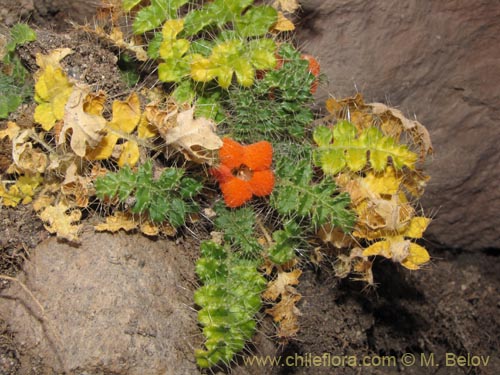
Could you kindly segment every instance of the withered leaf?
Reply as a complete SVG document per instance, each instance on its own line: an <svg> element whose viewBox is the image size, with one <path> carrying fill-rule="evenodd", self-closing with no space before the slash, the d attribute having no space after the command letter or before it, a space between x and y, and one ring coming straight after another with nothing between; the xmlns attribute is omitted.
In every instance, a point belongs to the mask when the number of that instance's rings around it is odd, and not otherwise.
<svg viewBox="0 0 500 375"><path fill-rule="evenodd" d="M204 118L194 118L194 107L188 110L178 113L176 121L177 125L175 127L166 129L163 133L159 128L160 133L165 140L167 145L171 145L183 152L186 158L195 162L213 164L215 157L215 151L221 148L223 143L219 136L215 134L215 124L212 120Z"/></svg>
<svg viewBox="0 0 500 375"><path fill-rule="evenodd" d="M77 241L81 225L73 224L80 220L82 214L80 210L76 209L72 209L68 214L67 211L72 208L62 201L57 204L58 205L46 207L39 215L42 220L48 224L43 224L48 232L52 233L56 233L57 237L63 238L69 241Z"/></svg>
<svg viewBox="0 0 500 375"><path fill-rule="evenodd" d="M66 140L66 135L72 130L70 145L75 154L81 157L85 156L87 148L95 148L99 143L103 136L103 130L106 125L106 121L102 116L91 114L85 112L83 106L85 98L89 93L88 87L81 85L74 86L74 88L65 106L64 120L64 124L60 134L58 144L64 144Z"/></svg>

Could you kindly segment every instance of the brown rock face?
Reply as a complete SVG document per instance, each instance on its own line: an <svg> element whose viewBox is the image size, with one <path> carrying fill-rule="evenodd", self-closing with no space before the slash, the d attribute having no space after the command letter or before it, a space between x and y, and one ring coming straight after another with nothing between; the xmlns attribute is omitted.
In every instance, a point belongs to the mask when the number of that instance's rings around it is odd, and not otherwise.
<svg viewBox="0 0 500 375"><path fill-rule="evenodd" d="M382 101L400 109L409 117L414 116L430 130L435 152L434 159L427 169L432 177L422 202L427 214L435 218L427 233L428 239L446 246L468 249L500 248L500 189L498 185L500 177L500 153L498 143L500 139L500 21L500 2L488 0L424 1L418 0L400 1L396 0L374 1L348 0L325 1L317 0L302 0L303 12L298 33L299 44L309 53L318 56L324 73L328 76L329 82L320 95L323 100L329 92L336 97L349 96L358 91L363 93L367 102Z"/></svg>
<svg viewBox="0 0 500 375"><path fill-rule="evenodd" d="M30 261L25 264L24 272L18 276L31 292L14 283L0 294L0 315L16 332L17 345L25 355L21 360L21 374L30 374L35 359L39 357L37 374L119 374L123 375L170 374L190 375L199 373L194 362L193 347L201 347L201 336L196 323L196 313L192 305L194 278L194 264L189 254L190 248L167 241L151 241L139 235L89 233L83 236L81 247L76 247L61 243L52 238L40 244L31 254Z"/></svg>

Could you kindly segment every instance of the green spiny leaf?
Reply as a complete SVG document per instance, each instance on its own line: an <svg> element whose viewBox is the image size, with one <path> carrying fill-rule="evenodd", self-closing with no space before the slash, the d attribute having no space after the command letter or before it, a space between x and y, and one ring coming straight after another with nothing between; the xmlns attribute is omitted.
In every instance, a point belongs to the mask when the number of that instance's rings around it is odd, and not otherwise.
<svg viewBox="0 0 500 375"><path fill-rule="evenodd" d="M303 231L297 223L290 219L284 226L282 230L275 231L272 236L274 243L268 250L268 255L271 261L277 264L283 264L292 260L295 256L295 250L300 247L303 241Z"/></svg>
<svg viewBox="0 0 500 375"><path fill-rule="evenodd" d="M228 22L236 20L240 17L243 10L253 3L253 0L216 0L206 4L200 9L189 12L185 19L185 34L191 36L208 27L215 25L222 29Z"/></svg>
<svg viewBox="0 0 500 375"><path fill-rule="evenodd" d="M189 177L184 177L184 169L166 168L157 180L153 178L152 162L149 161L139 167L135 174L127 165L115 173L109 173L105 176L97 179L96 184L96 194L100 199L118 197L122 203L131 195L136 199L131 211L135 213L148 213L153 222L161 222L167 220L174 227L178 227L184 224L186 215L195 211L197 207L192 198L201 190L202 184Z"/></svg>
<svg viewBox="0 0 500 375"><path fill-rule="evenodd" d="M215 207L218 215L215 221L215 225L217 229L224 232L224 239L243 252L246 256L255 257L259 255L262 250L261 246L256 239L254 225L255 227L255 214L251 208L243 208L236 210L229 210L220 205Z"/></svg>
<svg viewBox="0 0 500 375"><path fill-rule="evenodd" d="M272 6L263 6L251 7L244 15L235 20L235 26L237 33L243 37L252 37L261 36L267 33L272 25L276 22L278 13Z"/></svg>
<svg viewBox="0 0 500 375"><path fill-rule="evenodd" d="M349 195L338 192L333 180L324 179L316 183L313 180L313 171L311 166L308 161L304 160L300 161L291 168L289 162L286 158L282 158L278 163L276 171L278 178L277 185L271 197L271 205L281 214L290 217L298 216L300 218L309 218L312 224L315 229L326 222L331 222L341 227L346 231L351 230L355 218L353 212L347 208L350 202Z"/></svg>
<svg viewBox="0 0 500 375"><path fill-rule="evenodd" d="M143 8L138 12L132 25L133 30L135 34L141 34L159 27L165 20L175 18L177 15L177 10L182 6L188 2L188 0L152 0L151 5ZM127 5L133 4L133 0Z"/></svg>
<svg viewBox="0 0 500 375"><path fill-rule="evenodd" d="M158 65L158 76L161 81L166 82L181 82L185 77L189 75L190 69L189 62L184 58L168 58Z"/></svg>

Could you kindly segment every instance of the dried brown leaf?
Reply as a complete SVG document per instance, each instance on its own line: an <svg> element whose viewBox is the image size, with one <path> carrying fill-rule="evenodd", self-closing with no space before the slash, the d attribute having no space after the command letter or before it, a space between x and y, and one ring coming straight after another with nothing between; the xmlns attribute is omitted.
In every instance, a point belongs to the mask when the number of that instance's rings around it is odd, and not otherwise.
<svg viewBox="0 0 500 375"><path fill-rule="evenodd" d="M57 237L63 238L69 241L78 241L78 234L81 228L81 225L73 224L80 220L82 214L80 210L74 209L62 201L57 204L58 205L46 207L39 215L42 221L46 222L45 227L50 233L56 233ZM71 209L69 213L66 212Z"/></svg>
<svg viewBox="0 0 500 375"><path fill-rule="evenodd" d="M167 145L172 145L183 153L187 159L198 163L206 163L211 164L215 161L216 151L222 147L222 140L215 134L215 124L212 120L204 118L194 118L194 107L179 113L176 118L176 126L165 130L159 128L160 134L165 140Z"/></svg>
<svg viewBox="0 0 500 375"><path fill-rule="evenodd" d="M86 113L84 110L83 105L89 92L88 87L81 85L74 86L74 88L65 106L64 119L64 124L59 137L58 144L63 144L66 140L66 135L72 130L70 145L75 154L81 157L85 156L88 147L91 149L96 147L99 143L103 136L103 130L106 125L106 121L102 116Z"/></svg>

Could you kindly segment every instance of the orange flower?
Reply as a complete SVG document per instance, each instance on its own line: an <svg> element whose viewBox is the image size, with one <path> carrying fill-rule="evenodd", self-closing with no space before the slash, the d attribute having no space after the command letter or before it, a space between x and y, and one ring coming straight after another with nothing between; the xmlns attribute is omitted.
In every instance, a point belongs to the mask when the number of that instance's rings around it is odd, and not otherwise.
<svg viewBox="0 0 500 375"><path fill-rule="evenodd" d="M223 147L219 150L220 164L217 168L211 168L210 173L218 180L225 202L228 207L239 207L252 198L253 195L261 197L271 194L274 187L274 175L270 168L272 161L272 145L266 141L261 141L250 145L244 146L229 138L223 138Z"/></svg>

